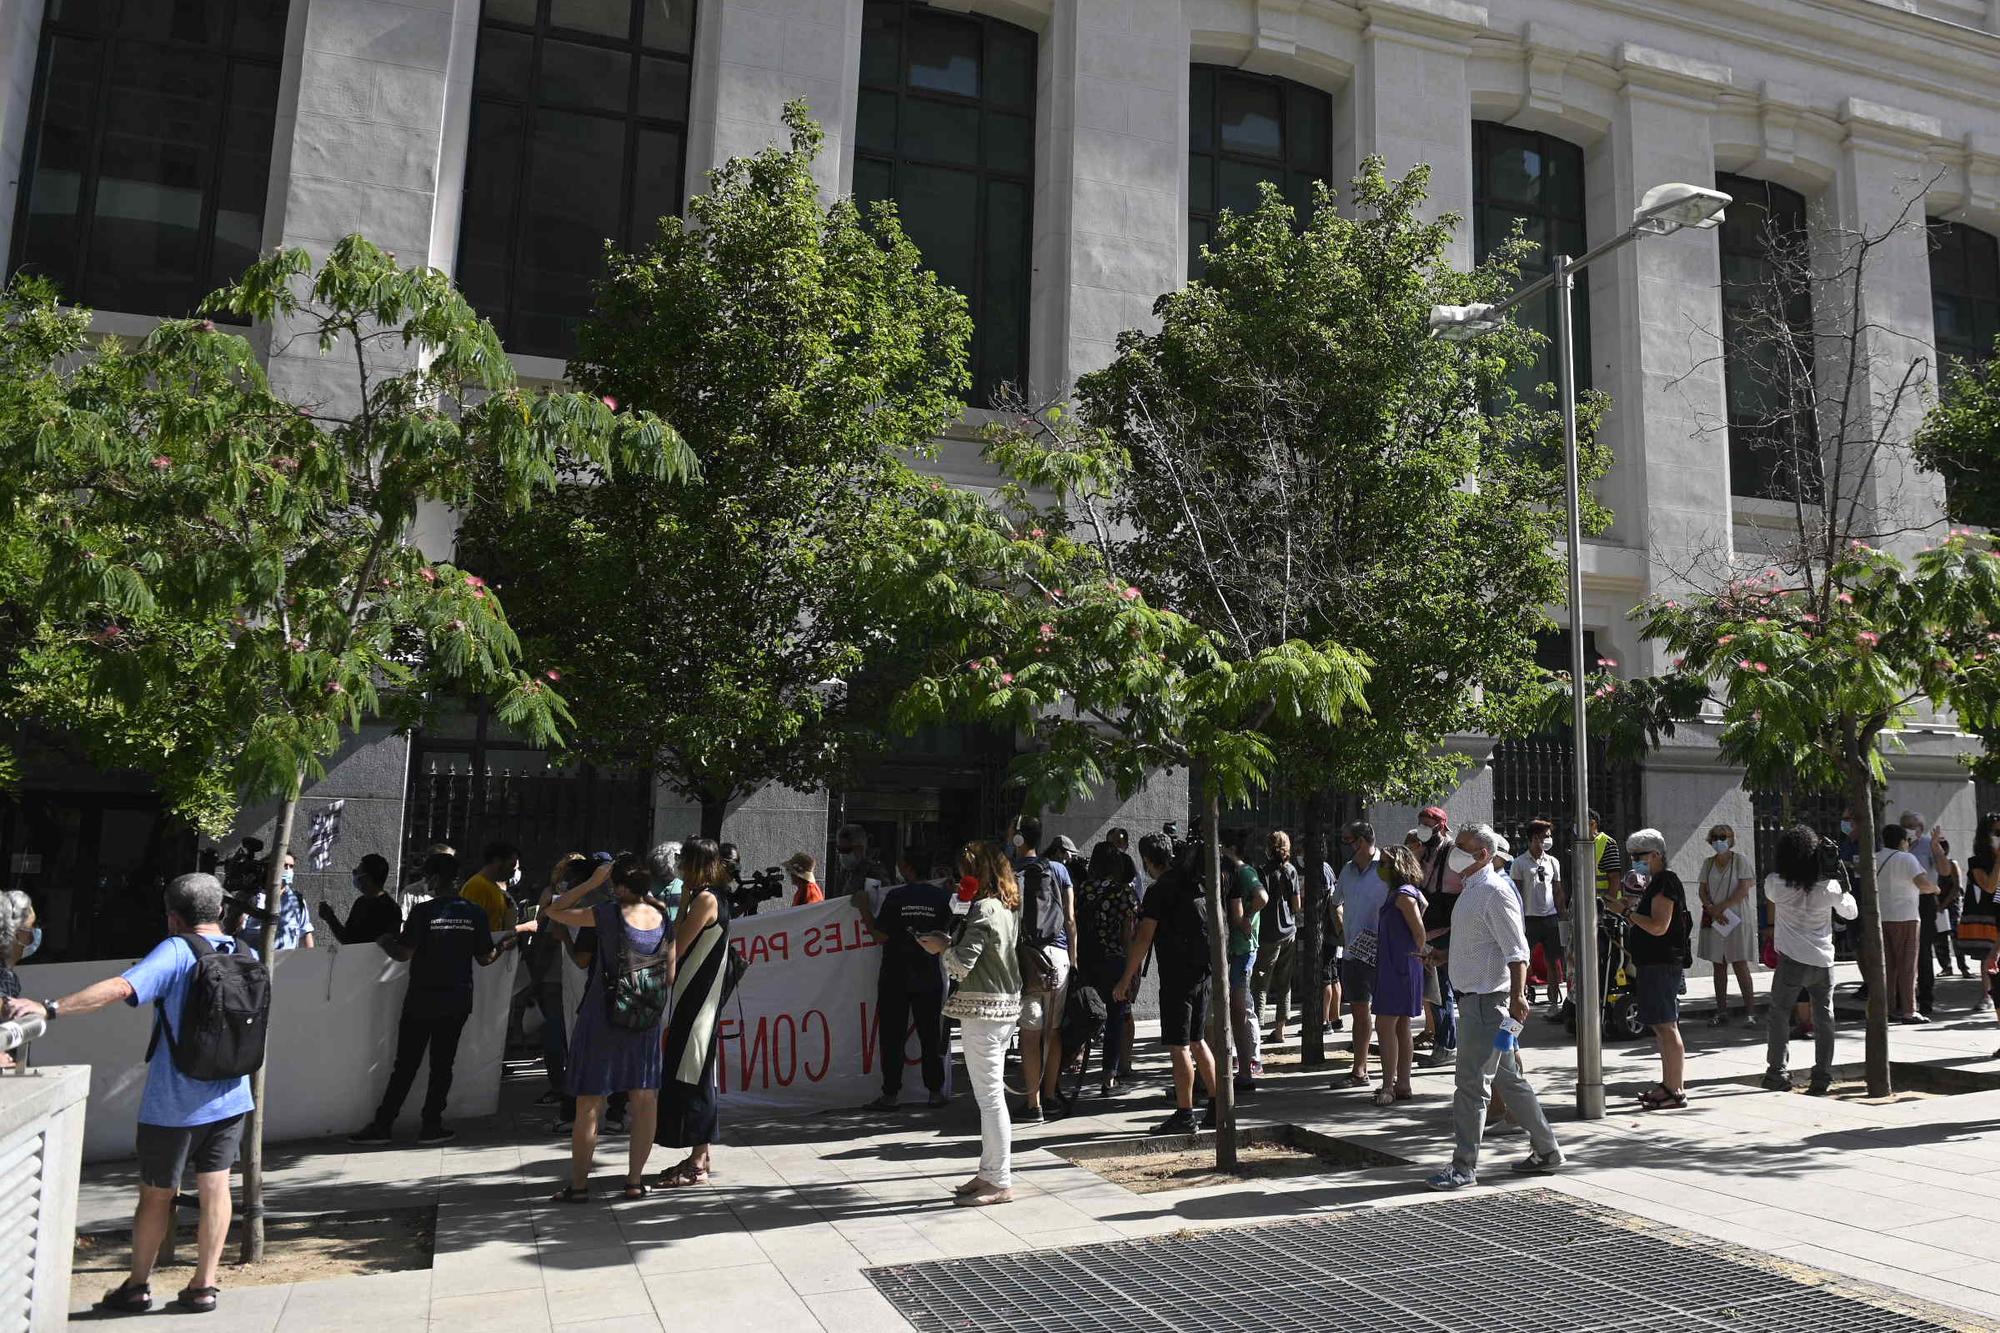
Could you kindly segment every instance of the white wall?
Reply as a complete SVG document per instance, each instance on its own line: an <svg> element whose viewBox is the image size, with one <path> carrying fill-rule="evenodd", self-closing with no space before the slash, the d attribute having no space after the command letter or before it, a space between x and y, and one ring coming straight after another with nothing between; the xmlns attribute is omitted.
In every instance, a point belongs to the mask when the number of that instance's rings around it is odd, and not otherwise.
<svg viewBox="0 0 2000 1333"><path fill-rule="evenodd" d="M407 985L407 965L392 961L375 945L281 953L273 970L273 1011L267 1058L267 1142L350 1133L367 1122L380 1098L394 1058L398 1019ZM59 1019L31 1050L34 1065L86 1065L92 1073L83 1149L86 1161L131 1157L153 1009L116 1006L93 1014ZM497 1109L507 1010L519 957L511 951L487 969L476 969L475 1008L459 1046L448 1119L490 1116ZM30 998L60 997L122 970L129 962L109 961L21 966L23 993ZM399 1124L413 1130L426 1086L427 1065L416 1082Z"/></svg>

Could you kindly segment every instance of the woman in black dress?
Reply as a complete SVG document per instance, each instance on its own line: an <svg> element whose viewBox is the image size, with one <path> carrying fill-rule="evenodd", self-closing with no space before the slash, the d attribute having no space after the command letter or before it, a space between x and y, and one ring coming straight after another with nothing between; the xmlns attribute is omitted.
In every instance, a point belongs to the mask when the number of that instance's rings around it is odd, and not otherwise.
<svg viewBox="0 0 2000 1333"><path fill-rule="evenodd" d="M672 1012L665 1032L661 1105L655 1141L660 1145L688 1150L688 1156L662 1175L661 1184L672 1189L705 1183L710 1173L710 1150L717 1133L718 1097L716 1066L720 1006L729 948L728 909L718 890L728 874L718 843L709 839L694 839L684 844L678 864L683 885L680 909L675 925L675 969Z"/></svg>

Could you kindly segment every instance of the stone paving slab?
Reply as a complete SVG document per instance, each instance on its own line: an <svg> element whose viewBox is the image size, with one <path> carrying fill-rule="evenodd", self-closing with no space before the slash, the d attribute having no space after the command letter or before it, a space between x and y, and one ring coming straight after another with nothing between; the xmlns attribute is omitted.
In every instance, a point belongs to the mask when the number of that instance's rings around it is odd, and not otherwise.
<svg viewBox="0 0 2000 1333"><path fill-rule="evenodd" d="M977 1117L966 1096L942 1112L853 1113L726 1127L710 1186L613 1202L625 1146L613 1139L599 1151L599 1201L575 1208L546 1202L566 1171L567 1141L543 1132L535 1078L510 1083L499 1118L459 1126L466 1139L448 1148L357 1151L338 1141L276 1146L267 1179L273 1209L291 1215L435 1203L439 1213L432 1269L282 1286L228 1287L205 1333L581 1330L853 1331L908 1328L863 1274L868 1267L1047 1248L1430 1200L1420 1181L1449 1154L1449 1070L1418 1070L1415 1101L1377 1109L1366 1093L1327 1090L1349 1047L1334 1033L1331 1068L1274 1072L1242 1107L1245 1123L1294 1122L1401 1157L1412 1164L1136 1196L1057 1155L1065 1143L1138 1135L1164 1113L1163 1066L1151 1029L1142 1027L1140 1073L1132 1088L1070 1120L1016 1128L1017 1202L977 1213L952 1207L949 1189L977 1166ZM1651 1043L1607 1046L1608 1117L1576 1123L1567 1033L1541 1019L1530 1021L1525 1058L1573 1165L1549 1184L1586 1200L1966 1310L1970 1326L2000 1325L2000 1270L1990 1262L1992 1228L2000 1222L2000 1090L1878 1106L1768 1093L1735 1081L1762 1071L1762 1030L1708 1028L1696 1013L1686 1025L1691 1106L1680 1112L1645 1114L1630 1099L1658 1076ZM1895 1058L2000 1072L1994 1016L1969 1010L1973 982L1940 982L1941 1022L1892 1031ZM130 1163L89 1167L78 1208L84 1229L125 1228L133 1183ZM1523 1152L1519 1135L1488 1140L1489 1169ZM1861 1033L1843 1028L1837 1060L1860 1062ZM71 1293L81 1311L111 1279ZM1703 1003L1708 982L1690 977L1690 1002Z"/></svg>

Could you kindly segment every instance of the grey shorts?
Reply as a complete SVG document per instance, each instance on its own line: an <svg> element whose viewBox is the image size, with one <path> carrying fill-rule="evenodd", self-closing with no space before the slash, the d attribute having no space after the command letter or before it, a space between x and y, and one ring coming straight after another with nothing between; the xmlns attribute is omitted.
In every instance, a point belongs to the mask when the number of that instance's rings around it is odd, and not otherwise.
<svg viewBox="0 0 2000 1333"><path fill-rule="evenodd" d="M140 1123L137 1127L136 1144L141 1184L149 1187L179 1190L184 1171L191 1166L197 1176L230 1170L236 1161L246 1117L242 1114L196 1126L172 1127Z"/></svg>

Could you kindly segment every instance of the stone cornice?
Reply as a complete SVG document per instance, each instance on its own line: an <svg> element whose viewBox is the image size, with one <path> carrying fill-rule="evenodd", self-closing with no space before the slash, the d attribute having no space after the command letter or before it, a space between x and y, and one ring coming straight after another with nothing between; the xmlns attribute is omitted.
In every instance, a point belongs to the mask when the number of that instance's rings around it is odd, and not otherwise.
<svg viewBox="0 0 2000 1333"><path fill-rule="evenodd" d="M1360 0L1358 7L1369 32L1428 38L1461 48L1489 28L1489 16L1486 6L1457 0Z"/></svg>
<svg viewBox="0 0 2000 1333"><path fill-rule="evenodd" d="M1921 158L1927 150L1944 141L1943 126L1938 118L1850 96L1841 102L1838 118L1845 130L1847 144L1899 156Z"/></svg>
<svg viewBox="0 0 2000 1333"><path fill-rule="evenodd" d="M1728 66L1628 42L1618 46L1613 63L1622 76L1625 87L1676 95L1705 105L1712 104L1716 95L1731 88L1734 73Z"/></svg>

